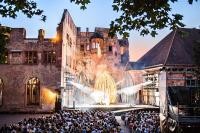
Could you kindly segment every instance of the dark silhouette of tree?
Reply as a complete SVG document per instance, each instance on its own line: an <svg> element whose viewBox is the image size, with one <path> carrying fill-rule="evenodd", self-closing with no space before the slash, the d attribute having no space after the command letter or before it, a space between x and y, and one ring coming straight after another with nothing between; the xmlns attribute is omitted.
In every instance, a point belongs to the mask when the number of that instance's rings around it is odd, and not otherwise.
<svg viewBox="0 0 200 133"><path fill-rule="evenodd" d="M178 14L172 14L171 11L170 3L174 3L177 2L178 0L113 0L113 5L112 3L113 10L121 14L119 17L112 21L111 20L110 29L110 35L113 36L118 32L119 34L125 36L123 37L128 37L129 35L128 31L132 30L136 30L140 32L141 35L144 35L149 34L153 36L157 35L157 30L164 29L162 28L169 27L170 29L174 29L178 27L183 27L184 25L181 21L183 17L182 15ZM46 16L42 14L44 10L38 9L37 4L34 0L0 0L0 16L5 17L17 18L17 13L21 11L23 13L28 17L30 18L35 15L37 15L41 16L41 20L45 21L46 20ZM70 1L76 3L74 4L80 5L80 8L84 10L86 7L91 1L92 0L71 0ZM189 4L193 4L194 1L199 1L197 0L186 0ZM179 1L183 1L184 0L180 0Z"/></svg>
<svg viewBox="0 0 200 133"><path fill-rule="evenodd" d="M35 15L41 16L41 20L44 21L46 20L46 16L42 14L44 10L38 9L37 4L34 0L0 0L0 16L5 17L16 18L18 12L22 12L24 14L29 18L30 18Z"/></svg>
<svg viewBox="0 0 200 133"><path fill-rule="evenodd" d="M136 30L140 32L141 35L145 35L149 34L153 36L153 37L157 34L157 30L164 29L162 28L169 27L170 29L174 29L178 27L182 27L185 25L181 22L183 17L183 16L179 14L171 14L171 11L170 2L173 3L177 2L178 0L113 0L113 5L112 3L113 10L121 14L119 17L112 21L111 22L109 35L113 36L117 33L118 33L124 37L129 37L129 33L128 31L132 30ZM30 18L35 15L40 16L42 21L46 21L46 17L47 16L43 15L43 10L42 10L37 7L37 3L33 0L0 0L0 17L5 17L16 18L18 12L22 12L24 14L29 18ZM70 1L76 3L74 4L80 5L80 8L84 10L86 7L91 1L89 0L71 0ZM7 41L3 41L3 37L5 37L6 36L1 36L0 45L0 49L4 46ZM199 1L197 0L186 0L190 4L191 4L195 1ZM1 30L0 36L1 35L5 35L7 33L1 33L5 30ZM184 0L179 0L179 1L183 1Z"/></svg>
<svg viewBox="0 0 200 133"><path fill-rule="evenodd" d="M140 32L141 35L145 35L149 34L154 37L157 33L157 30L164 29L162 28L169 27L170 29L174 29L178 27L182 27L185 25L181 22L183 17L181 14L172 14L171 11L170 3L174 3L178 1L178 0L117 0L113 0L113 5L112 3L113 10L117 12L121 15L113 21L111 21L110 28L110 35L112 36L116 34L117 32L124 37L128 37L129 36L129 32L128 31L132 30L136 30ZM81 9L86 9L87 3L88 5L91 1L89 0L71 0L71 1L80 6ZM189 3L187 4L191 4L195 1L199 1L198 0L185 0ZM180 1L186 1L184 0L179 0Z"/></svg>
<svg viewBox="0 0 200 133"><path fill-rule="evenodd" d="M29 18L30 18L35 15L41 16L41 20L44 21L46 20L46 16L42 14L44 10L38 9L37 4L35 1L31 0L0 0L0 17L7 17L14 18L14 20L17 16L17 13L20 12L21 12L27 16ZM5 63L5 59L6 49L5 47L9 40L9 36L10 28L6 27L0 25L0 63Z"/></svg>

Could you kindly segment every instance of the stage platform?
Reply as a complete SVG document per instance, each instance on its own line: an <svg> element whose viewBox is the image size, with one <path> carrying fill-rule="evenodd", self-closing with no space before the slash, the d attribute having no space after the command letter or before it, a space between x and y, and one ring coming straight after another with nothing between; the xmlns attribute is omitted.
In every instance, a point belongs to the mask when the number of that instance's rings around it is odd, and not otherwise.
<svg viewBox="0 0 200 133"><path fill-rule="evenodd" d="M84 110L82 111L86 110L84 111L91 110L98 110L107 111L111 111L116 114L119 114L123 112L126 112L134 110L154 110L158 111L159 109L159 107L158 106L146 105L138 105L122 104L117 104L113 105L83 105L75 106L75 108L70 108L64 107L63 110Z"/></svg>
<svg viewBox="0 0 200 133"><path fill-rule="evenodd" d="M117 110L111 111L114 113L115 113L116 116L121 115L123 113L130 111L139 110L143 110L148 111L149 110L153 110L157 112L159 112L159 107L158 106L146 105L136 105L131 108L129 108Z"/></svg>

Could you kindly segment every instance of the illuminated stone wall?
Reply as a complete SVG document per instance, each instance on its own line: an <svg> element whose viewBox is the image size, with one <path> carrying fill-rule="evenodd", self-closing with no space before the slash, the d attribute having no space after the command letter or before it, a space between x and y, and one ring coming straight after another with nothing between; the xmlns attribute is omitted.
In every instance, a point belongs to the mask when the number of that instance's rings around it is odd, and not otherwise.
<svg viewBox="0 0 200 133"><path fill-rule="evenodd" d="M109 29L107 28L95 28L95 32L91 32L87 29L86 28L86 32L81 32L80 29L77 32L77 49L79 53L77 57L79 61L77 64L77 72L83 71L87 76L90 80L95 80L95 77L98 71L98 66L101 65L105 65L107 70L115 80L116 81L120 80L120 76L124 71L125 65L127 64L122 64L121 61L121 54L123 54L120 50L121 46L117 37L118 36L116 36L112 38L108 36ZM91 39L94 35L96 32L102 36L102 42L99 41L101 49L101 57L98 57L98 49L97 47L93 47L95 39L96 38ZM125 43L126 50L128 51L128 44L126 45Z"/></svg>
<svg viewBox="0 0 200 133"><path fill-rule="evenodd" d="M42 66L42 65L35 67L37 66L19 65L0 65L0 69L1 71L0 76L3 80L4 84L3 97L3 105L4 106L0 107L0 111L49 111L53 109L55 104L55 103L46 102L45 99L47 97L43 97L43 89L48 89L50 92L55 93L55 90L57 87L58 82L60 78L60 71L54 66ZM40 105L38 106L27 106L26 95L26 86L25 86L28 81L28 80L33 77L37 77L39 79L40 83ZM52 100L55 98L51 99L51 98L47 100Z"/></svg>
<svg viewBox="0 0 200 133"><path fill-rule="evenodd" d="M128 55L129 47L128 40L126 40L126 42L119 40L117 36L115 36L112 38L108 36L109 29L107 28L100 28L96 27L94 31L95 32L90 32L88 28L83 32L81 32L80 28L78 28L77 35L77 49L79 52L77 56L76 55L77 58L76 77L80 77L79 74L84 74L86 78L85 85L98 90L101 85L97 84L96 80L100 80L99 77L102 73L106 73L110 76L112 77L114 83L109 83L111 84L115 84L114 87L106 88L109 90L110 88L114 94L115 92L115 96L111 96L109 93L111 99L110 100L111 103L115 103L118 102L117 99L116 92L118 88L117 86L117 82L121 81L125 72L126 68L126 63L128 63L129 59L129 53ZM126 60L124 63L122 60L122 55L125 55L126 52ZM124 49L121 52L120 49Z"/></svg>
<svg viewBox="0 0 200 133"><path fill-rule="evenodd" d="M101 66L103 66L104 70L111 76L116 83L122 79L126 64L129 61L128 48L129 50L128 39L125 44L124 41L119 41L118 37L116 36L112 38L108 36L108 28L95 28L95 32L90 32L88 28L85 32L81 32L80 28L76 27L70 14L67 10L64 10L61 20L57 28L57 36L54 38L44 38L45 31L41 29L39 31L38 38L26 38L26 30L22 28L12 28L10 42L7 46L8 52L8 64L0 64L0 78L2 78L4 83L3 98L3 104L0 108L0 111L40 111L51 110L54 108L55 94L55 90L61 87L67 89L65 79L67 73L71 74L77 77L82 73L86 78L87 85L94 87L95 81L98 75L102 70ZM40 106L27 106L26 93L26 83L28 79L36 76L40 82ZM98 56L98 50L91 38L95 33L98 33L102 35L103 39L99 41L101 49L101 56ZM56 60L52 63L44 63L45 58L44 53L45 51L49 52L52 51L55 55ZM27 57L27 53L32 51L37 53L32 57L38 60L34 63L26 63L30 61ZM125 58L125 62L122 61L122 57ZM61 96L63 99L63 94L61 89ZM70 98L70 102L72 102L73 98ZM66 102L67 96L64 96Z"/></svg>
<svg viewBox="0 0 200 133"><path fill-rule="evenodd" d="M60 81L61 65L61 45L54 42L53 44L53 40L44 38L40 40L40 38L26 38L25 33L26 33L25 29L21 28L13 28L11 32L11 36L10 43L6 46L8 50L8 64L0 64L0 77L3 81L4 85L3 94L3 104L0 108L0 112L6 112L10 111L13 112L20 111L24 112L35 111L50 111L54 109L55 103L55 97L56 93L55 90L59 88ZM27 105L27 92L26 85L29 79L34 77L38 78L40 83L40 88L39 105ZM27 63L27 59L26 54L27 51L32 51L36 52L37 62L32 64L33 63ZM55 56L55 60L51 63L45 62L45 58L44 51L54 51Z"/></svg>
<svg viewBox="0 0 200 133"><path fill-rule="evenodd" d="M76 33L76 27L71 16L69 12L65 9L60 23L58 27L57 26L57 31L58 35L60 38L60 42L62 45L62 53L61 70L61 86L63 87L65 86L64 81L65 74L66 72L69 73L74 74L75 67L76 65Z"/></svg>
<svg viewBox="0 0 200 133"><path fill-rule="evenodd" d="M71 99L70 97L68 92L67 95L63 92L65 92L71 88L67 87L66 81L66 77L70 75L74 75L75 74L76 62L77 61L76 54L76 40L77 34L76 27L71 16L69 12L65 9L60 23L57 29L58 36L60 37L60 44L62 44L62 53L61 72L61 85L60 85L62 89L61 90L62 103L62 107L66 106L65 103L70 103L72 106L73 102L73 101L72 97Z"/></svg>

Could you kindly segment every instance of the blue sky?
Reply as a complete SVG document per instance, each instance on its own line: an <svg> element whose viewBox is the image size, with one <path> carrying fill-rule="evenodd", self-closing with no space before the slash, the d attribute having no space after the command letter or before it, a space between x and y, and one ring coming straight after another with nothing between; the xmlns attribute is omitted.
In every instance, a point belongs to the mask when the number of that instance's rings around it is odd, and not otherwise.
<svg viewBox="0 0 200 133"><path fill-rule="evenodd" d="M45 11L44 13L47 17L47 22L42 22L38 16L36 16L30 19L25 17L24 15L19 13L18 17L16 19L6 18L0 18L0 23L7 26L14 27L21 27L26 28L27 33L27 37L37 37L38 31L39 28L45 29L46 33L46 37L54 37L56 33L56 29L58 22L59 24L64 9L68 9L76 25L77 26L82 27L82 31L84 31L86 27L89 27L90 31L93 31L95 27L109 27L110 21L116 18L119 15L113 11L111 5L113 0L91 0L92 2L87 7L85 11L80 10L79 6L75 5L74 3L70 3L70 0L36 0L38 4L39 8L43 9ZM135 61L136 60L157 43L170 32L167 28L166 29L159 31L159 35L154 38L150 36L143 36L145 37L140 36L138 32L134 31L131 31L129 40L130 44L130 54L131 60ZM200 25L200 0L192 5L190 5L186 2L189 0L179 0L179 2L172 5L172 12L176 12L184 15L183 21L186 25L186 27L192 28L196 27L197 29Z"/></svg>

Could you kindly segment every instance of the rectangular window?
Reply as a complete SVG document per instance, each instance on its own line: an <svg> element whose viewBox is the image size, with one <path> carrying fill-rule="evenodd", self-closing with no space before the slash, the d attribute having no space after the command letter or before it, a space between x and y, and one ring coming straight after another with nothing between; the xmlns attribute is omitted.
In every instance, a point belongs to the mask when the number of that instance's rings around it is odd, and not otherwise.
<svg viewBox="0 0 200 133"><path fill-rule="evenodd" d="M84 45L80 45L80 51L84 51Z"/></svg>
<svg viewBox="0 0 200 133"><path fill-rule="evenodd" d="M99 43L96 43L95 48L96 48L100 47Z"/></svg>
<svg viewBox="0 0 200 133"><path fill-rule="evenodd" d="M108 48L110 53L111 51L112 53L112 46L110 46Z"/></svg>
<svg viewBox="0 0 200 133"><path fill-rule="evenodd" d="M200 80L198 80L197 86L200 87Z"/></svg>
<svg viewBox="0 0 200 133"><path fill-rule="evenodd" d="M172 71L177 71L179 69L175 68L172 68Z"/></svg>
<svg viewBox="0 0 200 133"><path fill-rule="evenodd" d="M92 45L92 49L95 49L97 44L93 42Z"/></svg>
<svg viewBox="0 0 200 133"><path fill-rule="evenodd" d="M196 85L196 83L197 81L193 79L187 79L186 82L186 86L189 87L195 87Z"/></svg>
<svg viewBox="0 0 200 133"><path fill-rule="evenodd" d="M56 52L54 51L44 51L44 56L43 54L44 59L43 57L43 63L48 64L52 64L56 63Z"/></svg>
<svg viewBox="0 0 200 133"><path fill-rule="evenodd" d="M67 41L69 41L69 34L67 34Z"/></svg>
<svg viewBox="0 0 200 133"><path fill-rule="evenodd" d="M86 50L89 51L90 49L90 47L88 43Z"/></svg>
<svg viewBox="0 0 200 133"><path fill-rule="evenodd" d="M66 65L69 66L70 64L70 56L67 56L66 59Z"/></svg>
<svg viewBox="0 0 200 133"><path fill-rule="evenodd" d="M183 70L184 72L184 68L178 68L178 71L182 72Z"/></svg>
<svg viewBox="0 0 200 133"><path fill-rule="evenodd" d="M191 85L191 81L189 80L187 80L186 83L187 86L190 86Z"/></svg>
<svg viewBox="0 0 200 133"><path fill-rule="evenodd" d="M21 56L21 52L12 52L12 57L20 57Z"/></svg>
<svg viewBox="0 0 200 133"><path fill-rule="evenodd" d="M115 50L115 55L117 58L117 52Z"/></svg>
<svg viewBox="0 0 200 133"><path fill-rule="evenodd" d="M70 43L70 47L72 45L72 41L70 39L69 45Z"/></svg>
<svg viewBox="0 0 200 133"><path fill-rule="evenodd" d="M195 85L195 80L191 80L191 86L195 86L196 84Z"/></svg>
<svg viewBox="0 0 200 133"><path fill-rule="evenodd" d="M37 64L38 62L38 60L37 51L26 51L25 54L25 64Z"/></svg>

